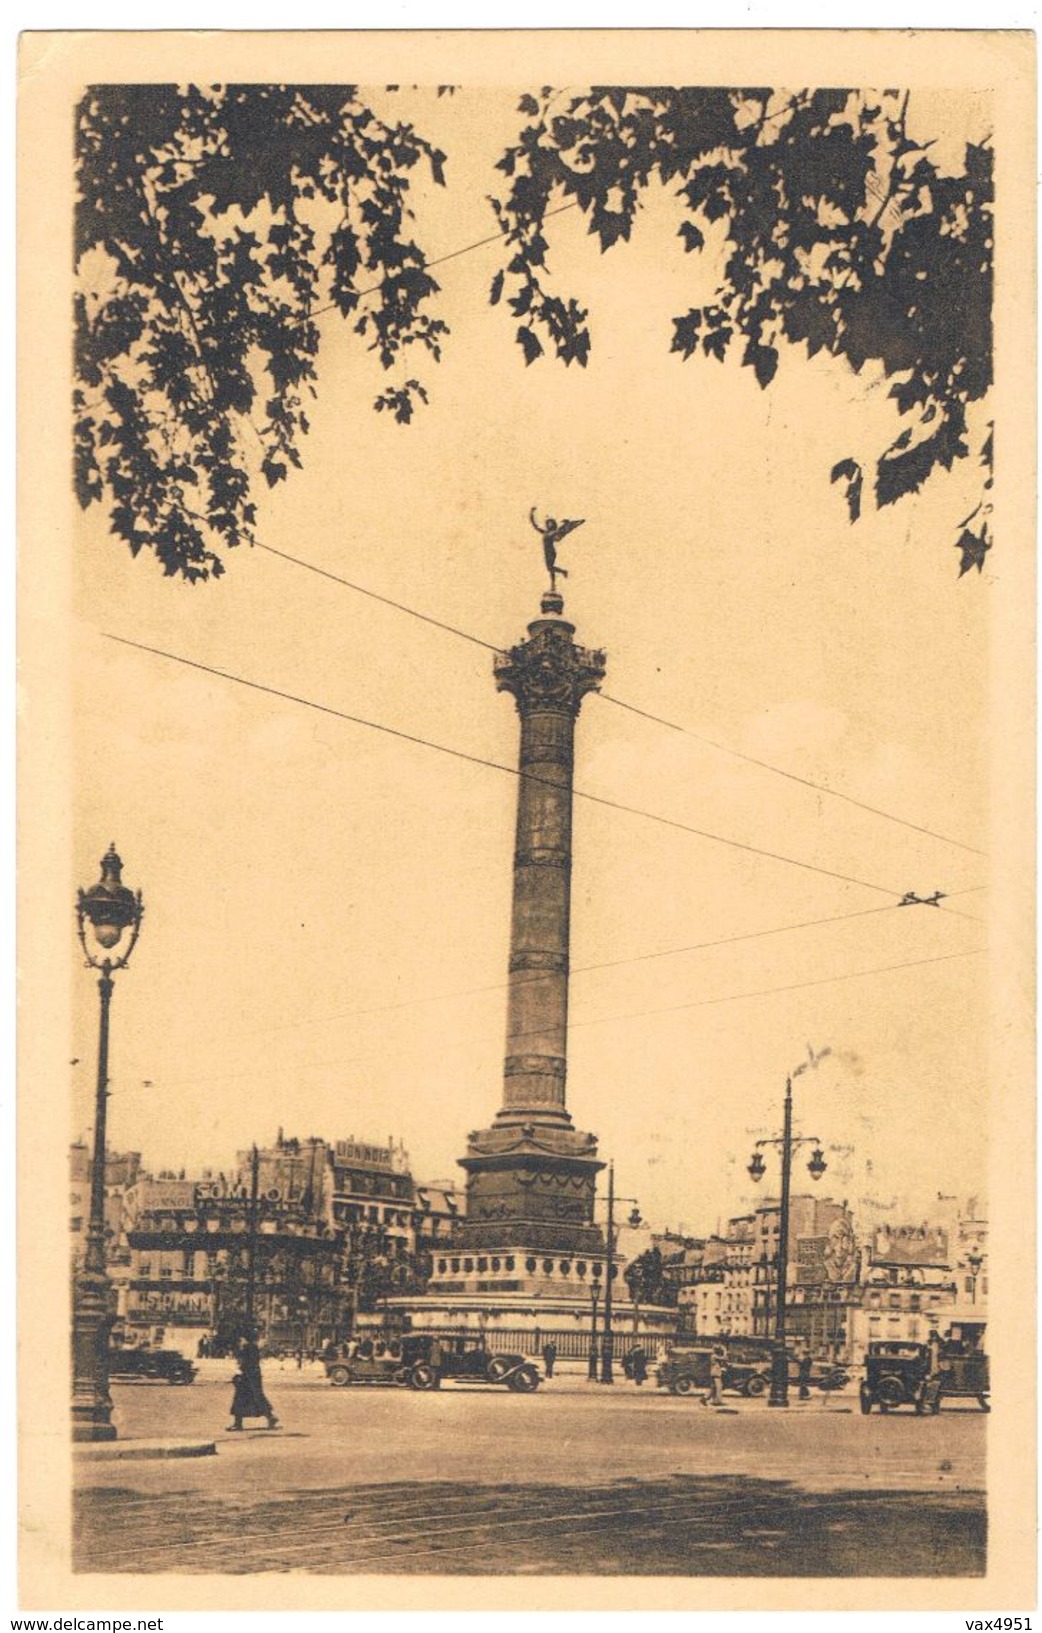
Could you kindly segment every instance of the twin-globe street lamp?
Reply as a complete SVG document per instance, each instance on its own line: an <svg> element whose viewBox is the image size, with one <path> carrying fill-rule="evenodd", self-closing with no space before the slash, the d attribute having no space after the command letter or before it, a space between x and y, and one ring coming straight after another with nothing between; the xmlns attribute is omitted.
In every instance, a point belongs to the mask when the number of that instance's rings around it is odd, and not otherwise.
<svg viewBox="0 0 1042 1633"><path fill-rule="evenodd" d="M143 911L141 892L132 892L121 880L122 861L111 844L101 863L101 879L77 897L77 929L88 967L99 971L100 1017L89 1220L84 1261L74 1287L72 1429L73 1441L108 1441L116 1438L108 1380L109 1314L110 1283L106 1273L105 1230L106 1129L108 1082L109 1015L114 972L127 966L139 933Z"/></svg>
<svg viewBox="0 0 1042 1633"><path fill-rule="evenodd" d="M755 1184L760 1182L766 1170L760 1147L777 1144L781 1151L781 1192L775 1304L775 1343L772 1355L769 1407L788 1407L788 1357L786 1347L786 1315L791 1167L793 1150L808 1143L814 1147L808 1169L814 1181L819 1181L827 1166L818 1136L794 1136L792 1132L792 1080L804 1071L817 1067L820 1060L832 1053L829 1047L815 1053L808 1045L808 1060L796 1067L786 1079L782 1136L757 1140L748 1171Z"/></svg>

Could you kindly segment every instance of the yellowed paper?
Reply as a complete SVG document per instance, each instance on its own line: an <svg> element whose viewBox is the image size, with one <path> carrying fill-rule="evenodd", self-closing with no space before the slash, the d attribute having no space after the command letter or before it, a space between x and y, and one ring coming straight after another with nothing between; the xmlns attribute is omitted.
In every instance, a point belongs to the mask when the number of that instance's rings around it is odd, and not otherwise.
<svg viewBox="0 0 1042 1633"><path fill-rule="evenodd" d="M1024 33L27 34L20 77L20 551L21 551L20 1597L26 1609L1030 1609L1034 1601L1033 1055L1034 44ZM85 1168L95 1114L98 992L75 937L75 896L114 841L145 913L132 964L116 973L111 1013L108 1152L138 1154L201 1220L196 1185L236 1173L241 1192L252 1144L402 1143L420 1189L443 1198L466 1181L458 1162L504 1101L505 1019L517 799L518 712L497 693L492 656L524 641L555 586L577 642L607 656L575 719L566 1108L615 1168L617 1250L630 1264L655 1241L722 1243L730 1279L697 1272L703 1338L726 1330L713 1292L739 1287L740 1229L764 1198L745 1170L758 1146L777 1198L788 1078L795 1107L794 1197L828 1197L842 1226L805 1228L842 1263L847 1390L775 1411L736 1395L725 1414L655 1388L672 1318L636 1307L619 1282L618 1375L611 1391L586 1383L579 1295L575 1352L529 1399L448 1384L442 1392L330 1388L319 1361L265 1363L281 1434L225 1436L231 1368L207 1363L189 1389L113 1384L118 1440L214 1440L201 1458L105 1462L70 1445L66 1334L70 1283L68 1145L80 1142L75 1211L84 1230ZM387 130L407 124L443 161L417 163L408 191L409 268L437 281L423 308L448 326L383 369L357 319L377 307L361 267L345 321L319 264L314 296L315 392L295 469L264 408L275 375L250 357L260 390L231 404L255 505L255 543L226 548L173 392L149 446L158 461L184 456L183 511L225 570L193 584L164 569L140 485L127 501L124 468L78 505L71 456L73 296L86 295L95 356L119 269L73 245L77 121L91 87L137 87L132 120L174 87L352 86ZM714 355L708 316L727 272L726 226L751 183L720 181L719 204L683 204L686 174L635 182L637 211L603 252L581 187L556 181L544 225L547 292L576 301L589 357L559 361L488 196L507 200L513 176L496 165L527 124L574 178L610 161L623 177L607 208L626 215L627 124L653 87L724 87L785 130L816 92L852 87L830 118L879 95L873 137L903 120L906 176L919 158L942 180L994 153L994 383L962 403L956 446L891 504L876 505L877 462L936 434L890 389L908 376L849 346L817 346L769 328ZM941 1412L859 1411L864 1350L919 1285L948 1287L947 1317L986 1315L992 1414L955 1399ZM135 1340L206 1331L220 1298L204 1275L179 1304L117 1218L110 1253L124 1249ZM157 250L157 287L172 313L179 302L186 380L206 372L199 335L211 227L204 214L198 262ZM121 343L80 377L99 470L132 410L107 396ZM942 195L899 190L885 166L858 206L882 254L904 211L929 218ZM801 208L822 225L843 213L795 157L786 235ZM256 152L257 207L221 230L268 232L277 157ZM507 1054L534 1078L552 1052L517 1020ZM938 1534L958 1568L941 1573L914 1528L951 1502ZM621 1372L634 1335L647 1333L653 1374L641 1390ZM155 144L130 208L162 211ZM378 394L417 379L408 424ZM452 1246L430 1254L454 1310ZM921 1227L906 1273L880 1274ZM556 1254L553 1275L579 1281L577 1255ZM872 281L872 254L832 282ZM864 1496L893 1503L891 1537ZM819 1146L827 1167L819 1185L805 1171Z"/></svg>

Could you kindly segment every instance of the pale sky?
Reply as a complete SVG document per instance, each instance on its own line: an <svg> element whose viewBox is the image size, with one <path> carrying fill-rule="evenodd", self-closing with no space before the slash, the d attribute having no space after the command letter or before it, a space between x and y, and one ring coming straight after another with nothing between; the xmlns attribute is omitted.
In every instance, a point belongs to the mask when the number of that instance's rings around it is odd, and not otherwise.
<svg viewBox="0 0 1042 1633"><path fill-rule="evenodd" d="M602 257L574 211L548 223L557 287L590 307L594 347L585 372L543 360L526 369L506 310L486 305L497 247L479 248L437 269L450 335L441 365L413 364L432 400L408 428L367 406L384 381L335 314L329 314L304 469L273 493L256 489L264 541L493 643L512 645L535 614L545 578L528 508L587 520L564 548L566 608L581 642L607 650L606 693L689 729L686 736L590 696L577 723L576 788L868 882L846 883L579 799L575 806L569 1108L653 1224L704 1230L761 1199L744 1174L754 1137L777 1130L786 1074L813 1045L834 1055L797 1082L798 1124L821 1137L830 1165L820 1193L849 1199L863 1219L925 1216L935 1192L981 1192L986 1174L986 927L950 913L892 906L906 890L964 892L988 883L987 858L868 813L707 746L707 738L987 851L990 568L957 579L956 526L977 501L972 461L930 479L922 494L851 527L830 467L851 454L867 466L899 427L881 375L789 348L767 393L741 365L670 356L671 319L711 291L709 257L685 256L667 200L650 198L633 241ZM232 553L223 580L189 589L109 539L100 509L78 523L75 882L88 886L111 839L148 908L140 945L114 996L109 1141L159 1167L225 1166L246 1142L287 1134L404 1139L418 1179L457 1178L467 1131L489 1123L500 1103L515 779L103 640L104 630L496 762L516 763L517 715L492 682L491 653L261 551ZM394 102L448 153L448 187L418 196L418 238L437 257L489 235L495 159L518 124L513 94L462 91L452 98L405 94ZM97 995L75 956L70 917L73 1134L91 1122ZM862 917L689 951L676 949L882 907ZM965 100L950 108L950 132L975 135L981 109ZM982 921L988 895L976 890L950 905ZM945 99L931 94L930 134L941 133Z"/></svg>

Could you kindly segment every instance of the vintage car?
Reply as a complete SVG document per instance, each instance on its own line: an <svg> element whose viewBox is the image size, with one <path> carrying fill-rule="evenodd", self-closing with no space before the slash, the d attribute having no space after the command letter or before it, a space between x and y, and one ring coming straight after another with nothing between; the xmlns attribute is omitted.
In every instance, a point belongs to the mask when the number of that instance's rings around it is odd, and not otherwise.
<svg viewBox="0 0 1042 1633"><path fill-rule="evenodd" d="M928 1345L910 1341L888 1340L869 1343L864 1360L864 1377L860 1385L859 1396L861 1412L867 1415L876 1404L883 1413L911 1404L920 1414L924 1409L924 1389L930 1373L930 1354Z"/></svg>
<svg viewBox="0 0 1042 1633"><path fill-rule="evenodd" d="M940 1344L936 1375L927 1383L926 1404L931 1411L938 1412L942 1398L975 1398L984 1412L990 1411L990 1370L989 1359L983 1348L985 1323L967 1321L951 1323L947 1337Z"/></svg>
<svg viewBox="0 0 1042 1633"><path fill-rule="evenodd" d="M712 1367L714 1355L714 1347L708 1344L692 1344L671 1346L667 1351L664 1359L656 1369L655 1376L657 1387L668 1389L671 1394L684 1395L696 1392L708 1392L712 1384ZM718 1359L722 1358L722 1350L718 1350Z"/></svg>
<svg viewBox="0 0 1042 1633"><path fill-rule="evenodd" d="M326 1374L332 1386L370 1385L411 1386L413 1369L425 1358L426 1341L415 1334L399 1337L365 1337L329 1348L324 1357Z"/></svg>
<svg viewBox="0 0 1042 1633"><path fill-rule="evenodd" d="M112 1381L161 1381L173 1385L187 1385L193 1383L198 1370L181 1352L165 1349L111 1347L109 1353L108 1376Z"/></svg>
<svg viewBox="0 0 1042 1633"><path fill-rule="evenodd" d="M538 1367L520 1353L490 1351L482 1339L458 1338L432 1339L426 1358L418 1370L422 1376L413 1386L420 1388L438 1387L444 1378L459 1379L467 1382L503 1385L515 1392L528 1393L537 1389L541 1380Z"/></svg>
<svg viewBox="0 0 1042 1633"><path fill-rule="evenodd" d="M860 1387L861 1413L869 1414L875 1404L883 1413L911 1404L918 1413L937 1413L944 1398L975 1398L983 1411L989 1411L989 1363L982 1347L983 1324L956 1324L937 1346L936 1366L932 1366L931 1345L901 1341L870 1342L864 1361L865 1375Z"/></svg>
<svg viewBox="0 0 1042 1633"><path fill-rule="evenodd" d="M394 1385L424 1391L438 1388L445 1377L483 1384L502 1384L516 1392L531 1392L540 1385L539 1370L521 1354L491 1352L480 1339L442 1338L432 1334L413 1333L398 1337L366 1337L348 1342L324 1357L327 1377L336 1388L359 1384Z"/></svg>
<svg viewBox="0 0 1042 1633"><path fill-rule="evenodd" d="M770 1388L774 1341L755 1337L720 1335L689 1346L676 1346L668 1352L665 1377L659 1367L658 1382L677 1393L710 1387L709 1370L714 1349L722 1366L722 1390L754 1398L764 1395ZM849 1382L849 1372L842 1365L825 1360L816 1360L812 1362L809 1384L824 1392L842 1390ZM799 1360L789 1351L788 1360L789 1386L797 1386L799 1379ZM709 1357L687 1365L685 1358L696 1354ZM680 1386L685 1379L689 1379L684 1388Z"/></svg>
<svg viewBox="0 0 1042 1633"><path fill-rule="evenodd" d="M775 1341L767 1338L725 1337L719 1339L726 1351L723 1386L726 1391L734 1391L749 1397L761 1396L770 1390ZM849 1371L840 1364L824 1359L812 1359L808 1381L811 1387L827 1392L843 1390L849 1382ZM799 1384L800 1359L790 1349L787 1353L788 1382L791 1388Z"/></svg>

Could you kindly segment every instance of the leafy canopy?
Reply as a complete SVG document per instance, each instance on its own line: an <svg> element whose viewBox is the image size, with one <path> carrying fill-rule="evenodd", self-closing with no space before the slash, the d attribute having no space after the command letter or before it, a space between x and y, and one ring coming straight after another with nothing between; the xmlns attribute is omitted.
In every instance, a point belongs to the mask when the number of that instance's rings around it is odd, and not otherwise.
<svg viewBox="0 0 1042 1633"><path fill-rule="evenodd" d="M409 231L411 175L421 164L442 184L444 155L404 123L386 124L347 86L253 86L197 87L116 85L91 88L78 109L77 137L75 479L80 503L106 502L113 532L136 554L153 549L166 573L195 581L224 571L219 549L253 541L256 518L250 479L257 467L271 486L301 464L300 441L309 429L305 403L314 394L322 309L336 309L388 371L415 345L437 360L447 325L428 311L438 287ZM377 397L375 405L408 422L423 388L411 377Z"/></svg>
<svg viewBox="0 0 1042 1633"><path fill-rule="evenodd" d="M195 581L223 572L220 549L255 540L254 473L274 485L300 464L324 312L337 311L388 371L402 364L411 345L437 361L447 327L429 308L438 287L410 230L409 188L423 173L442 184L444 155L406 123L386 124L350 86L123 86L91 88L77 119L76 484L81 504L105 503L114 533L136 553L151 548L167 573ZM889 91L597 87L565 98L547 88L518 105L527 122L497 164L508 185L492 204L508 253L489 294L512 313L526 365L547 352L585 367L591 346L586 310L550 287L546 217L565 202L579 206L604 252L630 237L642 193L654 182L675 195L684 249L718 256L719 280L713 298L673 319L672 351L722 361L735 347L764 389L780 367L782 340L845 359L855 372L874 361L888 378L900 428L875 460L868 486L881 507L918 490L931 473L971 454L969 411L992 384L992 155L988 145L967 145L960 173L945 173L907 132L907 95ZM984 489L978 507L959 525L960 574L982 566L991 542L992 431L976 450ZM428 394L411 373L377 396L375 406L405 424ZM861 512L866 473L852 456L832 467L854 521Z"/></svg>
<svg viewBox="0 0 1042 1633"><path fill-rule="evenodd" d="M919 489L931 473L969 455L967 408L984 397L992 382L992 153L987 145L966 145L963 171L945 175L907 129L908 94L826 90L780 94L768 89L596 87L564 101L550 88L522 98L518 109L529 120L498 163L509 188L492 203L512 254L489 291L494 305L506 295L527 364L546 351L585 367L591 345L586 310L551 289L547 272L546 216L565 199L577 203L604 252L630 237L642 193L654 182L666 185L678 199L680 236L688 253L712 247L721 254L722 273L713 299L674 318L672 349L686 359L699 354L722 361L735 346L761 387L767 388L779 367L781 339L845 359L856 373L870 360L883 366L902 424L870 475L876 503L883 507ZM990 507L992 443L990 427L978 453L985 470L984 498L961 528L962 571L983 565ZM835 464L831 480L844 482L851 521L859 516L865 475L856 460Z"/></svg>

